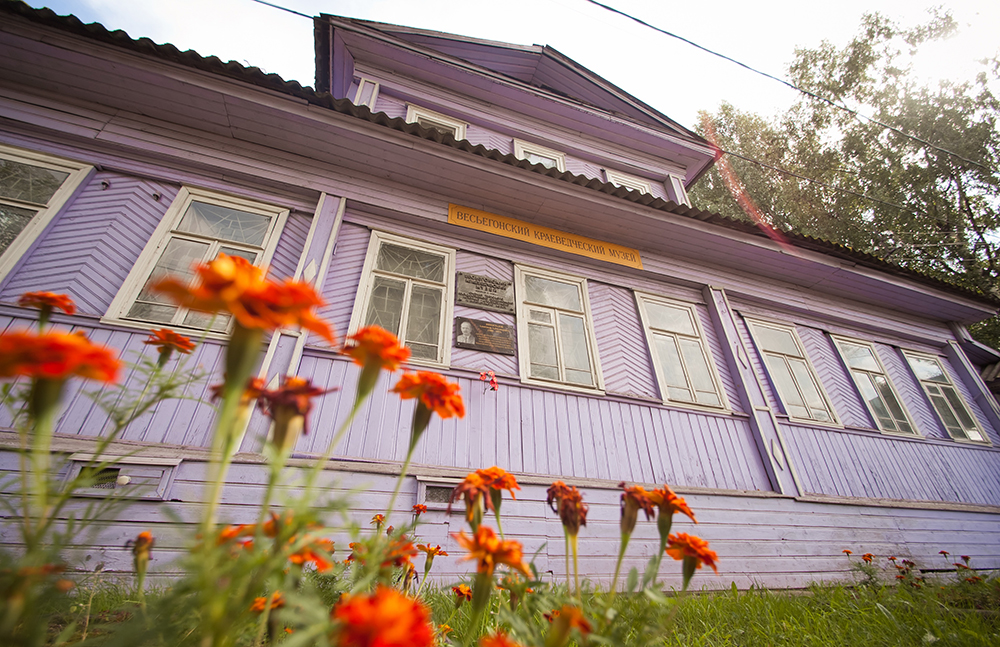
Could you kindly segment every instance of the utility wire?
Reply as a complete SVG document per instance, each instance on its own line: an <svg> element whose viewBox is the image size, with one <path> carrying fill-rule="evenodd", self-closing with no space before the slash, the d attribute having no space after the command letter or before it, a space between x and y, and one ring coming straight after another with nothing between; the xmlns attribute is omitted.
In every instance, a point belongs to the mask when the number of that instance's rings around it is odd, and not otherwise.
<svg viewBox="0 0 1000 647"><path fill-rule="evenodd" d="M752 67L740 61L702 46L688 39L650 24L639 18L595 0L585 0L588 2L640 24L664 35L681 41L707 53L735 64L747 70L782 84L805 95L875 124L924 145L986 170L991 170L985 165L977 162L878 120L832 100L800 87L788 81Z"/></svg>
<svg viewBox="0 0 1000 647"><path fill-rule="evenodd" d="M290 13L299 16L309 19L310 21L315 20L313 16L276 4L262 0L250 0L253 2Z"/></svg>

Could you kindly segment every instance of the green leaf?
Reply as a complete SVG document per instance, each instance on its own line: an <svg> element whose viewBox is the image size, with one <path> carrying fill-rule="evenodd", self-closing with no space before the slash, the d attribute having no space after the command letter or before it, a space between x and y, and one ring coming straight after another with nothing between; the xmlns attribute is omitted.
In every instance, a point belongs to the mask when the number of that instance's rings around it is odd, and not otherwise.
<svg viewBox="0 0 1000 647"><path fill-rule="evenodd" d="M639 578L638 571L636 567L632 567L628 575L626 586L627 591L631 593L634 592L638 585Z"/></svg>

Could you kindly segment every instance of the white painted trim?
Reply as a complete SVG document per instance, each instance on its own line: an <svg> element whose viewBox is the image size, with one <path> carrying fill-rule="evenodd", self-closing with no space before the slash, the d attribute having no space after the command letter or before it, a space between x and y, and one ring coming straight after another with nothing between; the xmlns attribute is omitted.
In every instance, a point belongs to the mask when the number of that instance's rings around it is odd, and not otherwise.
<svg viewBox="0 0 1000 647"><path fill-rule="evenodd" d="M751 338L761 359L762 367L785 413L790 420L829 427L843 427L830 398L817 374L814 366L803 345L795 327L786 324L743 317L747 323ZM763 351L754 326L763 326L785 331L790 333L801 355L798 359L804 360L816 387L824 401L827 411L833 420L827 421L799 417L791 414L785 402L783 396L768 367L765 353L770 353L775 351ZM784 353L774 353L785 357Z"/></svg>
<svg viewBox="0 0 1000 647"><path fill-rule="evenodd" d="M414 282L418 284L441 285L444 289L443 303L439 333L438 360L434 361L411 357L408 363L443 368L450 368L452 339L456 256L456 249L413 239L382 231L372 230L360 281L358 288L347 335L354 334L361 326L370 299L375 273L374 267L380 247L384 243L388 242L418 250L441 255L445 258L444 283L438 284L392 274L391 276L407 282L407 294L404 298L403 317L400 323L401 336L405 329L409 288Z"/></svg>
<svg viewBox="0 0 1000 647"><path fill-rule="evenodd" d="M925 436L920 431L893 382L878 354L877 348L873 343L863 340L835 335L827 333L833 341L839 358L844 368L851 377L858 396L865 406L875 424L875 428L886 434L904 436L921 437ZM867 373L873 372L862 369L854 369L848 362L841 344L846 343L867 347L872 353L878 365L882 375L886 380L892 393L903 412L905 418L913 431L912 433L907 433L900 430L893 431L882 428L877 416L873 410L869 402L862 393L854 371L858 370Z"/></svg>
<svg viewBox="0 0 1000 647"><path fill-rule="evenodd" d="M359 106L364 105L374 112L380 89L380 84L378 82L362 76L359 81L358 88L355 94L354 103ZM361 99L365 85L369 85L373 86L371 96L367 102L362 102Z"/></svg>
<svg viewBox="0 0 1000 647"><path fill-rule="evenodd" d="M177 466L182 462L183 458L175 457L168 458L164 457L156 457L129 455L111 455L103 454L99 455L90 453L78 452L68 456L68 461L84 461L91 462L96 460L100 463L104 463L111 467L121 464L150 465L159 466Z"/></svg>
<svg viewBox="0 0 1000 647"><path fill-rule="evenodd" d="M545 386L591 394L604 392L603 378L589 299L589 292L587 279L551 270L519 264L515 264L515 295L517 314L518 357L521 382L525 384ZM526 304L524 280L527 275L573 284L577 286L581 294L589 354L594 382L593 387L557 380L549 380L530 377L530 352L527 307L535 307ZM561 341L558 331L555 336L557 361L562 362ZM558 313L562 310L548 306L537 306ZM552 324L558 330L557 318ZM574 311L574 315L582 314Z"/></svg>
<svg viewBox="0 0 1000 647"><path fill-rule="evenodd" d="M556 168L561 172L565 172L565 153L537 144L514 138L513 143L515 157L522 159L527 159L527 154L533 154L554 159L556 163Z"/></svg>
<svg viewBox="0 0 1000 647"><path fill-rule="evenodd" d="M652 195L651 182L643 178L621 172L608 169L603 169L607 182L630 189L637 190L647 194Z"/></svg>
<svg viewBox="0 0 1000 647"><path fill-rule="evenodd" d="M691 208L692 204L681 177L671 174L667 178L665 185L669 199L679 205L685 205Z"/></svg>
<svg viewBox="0 0 1000 647"><path fill-rule="evenodd" d="M450 128L454 128L454 135L456 140L464 140L466 136L467 123L444 114L408 103L407 108L406 121L409 123L417 123L421 118L436 122Z"/></svg>
<svg viewBox="0 0 1000 647"><path fill-rule="evenodd" d="M992 442L980 423L977 417L956 385L952 375L948 369L948 363L943 361L939 356L902 349L900 349L915 380L920 384L928 404L935 413L946 433L957 442L986 446L992 446ZM948 384L956 393L965 409L966 413L972 421L976 430L982 436L983 440L955 437L945 423L937 406L931 397L925 380L920 379L912 365L912 359L924 359L936 362L944 375L948 380Z"/></svg>
<svg viewBox="0 0 1000 647"><path fill-rule="evenodd" d="M695 305L639 291L633 291L646 339L647 347L650 354L661 398L665 404L714 410L730 411L731 409L716 366ZM653 302L686 310L694 323L697 341L707 365L720 403L718 407L695 402L673 401L667 395L666 381L662 369L662 364L657 352L653 337L653 331L646 309L646 302ZM681 368L686 378L690 380L686 364L681 355ZM691 340L690 336L677 333L670 333Z"/></svg>
<svg viewBox="0 0 1000 647"><path fill-rule="evenodd" d="M159 322L147 322L137 319L127 319L126 315L168 242L176 235L183 236L188 234L175 234L174 229L194 200L264 215L271 216L268 231L261 246L245 245L226 242L227 246L261 250L257 265L264 267L268 265L275 251L289 213L287 209L218 192L184 186L179 192L156 228L111 304L102 322L133 327L139 322L146 328L152 325L174 328L190 333L194 328L173 324L166 324Z"/></svg>
<svg viewBox="0 0 1000 647"><path fill-rule="evenodd" d="M38 209L36 214L0 256L0 282L4 279L37 239L41 235L88 175L95 171L93 166L63 158L0 144L0 157L13 161L67 173L70 173L43 208ZM15 201L0 197L0 200L13 206L21 206ZM36 209L36 205L24 204L25 208Z"/></svg>

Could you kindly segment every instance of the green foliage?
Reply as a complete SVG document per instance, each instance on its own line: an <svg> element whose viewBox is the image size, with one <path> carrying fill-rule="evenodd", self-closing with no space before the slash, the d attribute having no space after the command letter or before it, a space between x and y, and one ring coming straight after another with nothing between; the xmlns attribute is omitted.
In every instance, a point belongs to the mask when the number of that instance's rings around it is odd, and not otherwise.
<svg viewBox="0 0 1000 647"><path fill-rule="evenodd" d="M766 119L723 104L715 114L703 113L702 132L724 149L821 182L824 186L728 155L735 179L728 187L719 168L713 169L691 191L696 205L737 219L749 218L731 193L744 191L756 205L763 220L778 229L825 239L987 294L997 295L1000 271L1000 176L998 172L1000 103L989 85L1000 77L998 60L985 61L979 77L973 82L942 81L936 88L923 87L912 74L911 58L923 41L953 35L957 26L949 14L936 14L928 24L905 30L881 15L865 15L858 36L841 49L826 42L813 49L798 49L788 72L792 83L819 96L854 109L897 130L893 131L807 96L775 119ZM996 322L974 329L980 340L997 347L1000 343ZM909 132L924 143L902 135Z"/></svg>

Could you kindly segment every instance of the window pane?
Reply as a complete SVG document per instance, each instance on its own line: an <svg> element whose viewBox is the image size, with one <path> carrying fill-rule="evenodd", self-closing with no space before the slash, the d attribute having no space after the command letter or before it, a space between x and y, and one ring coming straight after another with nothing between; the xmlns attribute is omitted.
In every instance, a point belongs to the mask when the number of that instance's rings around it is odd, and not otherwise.
<svg viewBox="0 0 1000 647"><path fill-rule="evenodd" d="M550 312L529 309L529 318L531 321L544 323L548 324L552 324L552 317Z"/></svg>
<svg viewBox="0 0 1000 647"><path fill-rule="evenodd" d="M943 393L951 405L963 428L967 430L974 429L976 425L972 417L958 393L952 386L942 387Z"/></svg>
<svg viewBox="0 0 1000 647"><path fill-rule="evenodd" d="M527 275L525 277L526 301L530 302L578 312L583 312L582 302L578 285Z"/></svg>
<svg viewBox="0 0 1000 647"><path fill-rule="evenodd" d="M405 292L405 282L376 275L373 284L372 293L364 325L377 325L398 336Z"/></svg>
<svg viewBox="0 0 1000 647"><path fill-rule="evenodd" d="M457 137L457 131L456 127L425 117L418 117L416 121L417 124L425 128L431 129Z"/></svg>
<svg viewBox="0 0 1000 647"><path fill-rule="evenodd" d="M170 275L181 282L191 282L194 278L193 266L204 260L210 246L206 243L178 238L173 238L169 242L157 262L139 295L137 300L156 303L168 303L172 300L162 294L151 291L149 286Z"/></svg>
<svg viewBox="0 0 1000 647"><path fill-rule="evenodd" d="M667 399L686 402L694 401L693 395L687 383L674 337L663 335L655 335L654 340L667 391L666 395Z"/></svg>
<svg viewBox="0 0 1000 647"><path fill-rule="evenodd" d="M841 341L840 346L848 365L852 368L861 369L881 373L881 369L872 353L869 347Z"/></svg>
<svg viewBox="0 0 1000 647"><path fill-rule="evenodd" d="M166 323L170 323L178 309L177 307L168 305L161 305L136 301L131 308L126 316L130 318L141 319L147 321Z"/></svg>
<svg viewBox="0 0 1000 647"><path fill-rule="evenodd" d="M812 418L800 395L793 378L783 357L774 355L765 355L769 370L789 415L801 418Z"/></svg>
<svg viewBox="0 0 1000 647"><path fill-rule="evenodd" d="M264 240L272 217L195 201L191 203L178 226L179 230L213 238L260 246Z"/></svg>
<svg viewBox="0 0 1000 647"><path fill-rule="evenodd" d="M541 164L547 168L557 168L559 162L554 158L526 151L523 158L534 164Z"/></svg>
<svg viewBox="0 0 1000 647"><path fill-rule="evenodd" d="M918 379L940 383L949 384L950 380L945 376L939 363L935 359L908 356L908 359L911 366Z"/></svg>
<svg viewBox="0 0 1000 647"><path fill-rule="evenodd" d="M879 426L883 429L891 431L896 431L897 427L873 381L874 377L865 372L855 370L854 375L860 391L863 397L866 401L877 419Z"/></svg>
<svg viewBox="0 0 1000 647"><path fill-rule="evenodd" d="M555 330L550 327L528 324L529 338L529 353L531 377L542 378L556 380L560 379L556 356Z"/></svg>
<svg viewBox="0 0 1000 647"><path fill-rule="evenodd" d="M568 381L584 384L592 384L591 367L586 332L583 318L560 314L559 321L563 358L563 363L566 369L566 377Z"/></svg>
<svg viewBox="0 0 1000 647"><path fill-rule="evenodd" d="M37 213L36 211L2 204L0 204L0 254L3 253Z"/></svg>
<svg viewBox="0 0 1000 647"><path fill-rule="evenodd" d="M68 172L58 171L4 159L0 159L0 196L8 198L37 204L45 206L69 175Z"/></svg>
<svg viewBox="0 0 1000 647"><path fill-rule="evenodd" d="M646 302L646 310L651 327L693 336L697 335L689 310L658 303Z"/></svg>
<svg viewBox="0 0 1000 647"><path fill-rule="evenodd" d="M229 247L222 246L219 251L229 256L236 256L241 257L252 263L256 263L257 253L255 252Z"/></svg>
<svg viewBox="0 0 1000 647"><path fill-rule="evenodd" d="M906 419L906 416L901 404L892 390L887 378L881 375L871 377L888 409L890 414L903 431L912 431Z"/></svg>
<svg viewBox="0 0 1000 647"><path fill-rule="evenodd" d="M929 386L928 391L932 403L942 420L948 432L957 437L967 437L963 429L948 403L947 399L943 396L937 387Z"/></svg>
<svg viewBox="0 0 1000 647"><path fill-rule="evenodd" d="M419 279L443 283L444 279L445 259L440 255L391 244L383 243L380 247L376 264L376 269Z"/></svg>
<svg viewBox="0 0 1000 647"><path fill-rule="evenodd" d="M817 387L805 362L800 360L790 360L789 362L793 375L806 402L812 413L810 417L816 420L827 421L831 419L824 399Z"/></svg>
<svg viewBox="0 0 1000 647"><path fill-rule="evenodd" d="M439 336L439 332L442 304L442 290L438 288L430 288L425 286L415 285L411 289L406 336L407 345L413 342L431 345L434 349L434 359L437 355L436 349Z"/></svg>
<svg viewBox="0 0 1000 647"><path fill-rule="evenodd" d="M695 390L715 392L715 384L712 378L711 371L700 343L694 340L683 339L679 341L689 377Z"/></svg>
<svg viewBox="0 0 1000 647"><path fill-rule="evenodd" d="M228 327L231 316L224 314L211 314L194 311L190 311L184 318L183 325L204 330L211 326L211 330L219 332L224 332Z"/></svg>
<svg viewBox="0 0 1000 647"><path fill-rule="evenodd" d="M768 351L776 352L797 357L803 357L790 331L755 324L754 328L763 350Z"/></svg>

